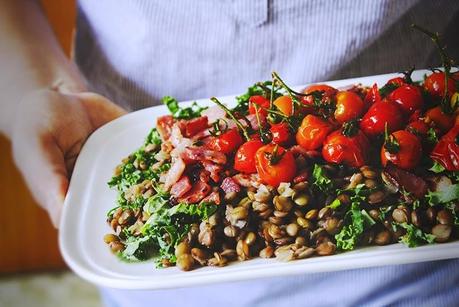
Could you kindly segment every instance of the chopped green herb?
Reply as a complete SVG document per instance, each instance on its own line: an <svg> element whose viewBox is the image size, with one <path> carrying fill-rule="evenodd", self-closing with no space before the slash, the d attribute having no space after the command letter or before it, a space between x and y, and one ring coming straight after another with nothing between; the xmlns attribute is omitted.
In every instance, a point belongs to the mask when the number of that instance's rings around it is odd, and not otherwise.
<svg viewBox="0 0 459 307"><path fill-rule="evenodd" d="M166 105L173 116L174 118L179 119L190 119L195 118L201 116L202 111L203 111L208 108L199 106L196 102L193 102L191 106L182 108L179 106L178 101L174 98L170 96L164 96L161 101Z"/></svg>

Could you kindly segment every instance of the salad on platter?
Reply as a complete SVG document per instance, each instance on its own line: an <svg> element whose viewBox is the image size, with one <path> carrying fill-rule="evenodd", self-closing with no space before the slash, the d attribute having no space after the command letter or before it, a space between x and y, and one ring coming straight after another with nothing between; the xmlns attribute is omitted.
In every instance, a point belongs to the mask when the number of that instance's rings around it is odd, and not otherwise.
<svg viewBox="0 0 459 307"><path fill-rule="evenodd" d="M216 98L211 98L215 105L206 109L196 104L183 108L173 97L165 96L163 100L171 114L160 117L140 148L123 160L108 183L118 194L116 206L107 213L107 221L112 231L103 238L114 253L127 262L154 259L159 267L177 266L185 271L204 266L224 266L233 261L243 261L255 257L274 258L283 261L335 254L370 245L385 245L401 242L410 247L458 240L459 234L459 75L436 34L421 29L438 45L443 65L443 70L435 69L422 80L411 80L413 68L388 81L384 86L356 84L345 88L335 88L325 84L314 84L300 91L292 90L276 72L270 80L256 83L236 99L234 107L224 105Z"/></svg>

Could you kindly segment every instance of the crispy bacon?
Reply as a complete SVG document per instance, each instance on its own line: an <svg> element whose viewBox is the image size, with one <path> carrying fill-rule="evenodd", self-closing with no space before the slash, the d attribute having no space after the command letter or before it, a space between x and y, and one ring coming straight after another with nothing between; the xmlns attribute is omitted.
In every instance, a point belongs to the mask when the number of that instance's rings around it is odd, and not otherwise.
<svg viewBox="0 0 459 307"><path fill-rule="evenodd" d="M391 181L391 184L395 185L398 188L402 187L408 192L418 199L421 199L427 193L428 187L427 183L421 178L407 171L401 169L390 163L384 170L384 174L387 179Z"/></svg>
<svg viewBox="0 0 459 307"><path fill-rule="evenodd" d="M178 198L179 198L189 191L192 187L191 183L188 177L186 176L182 176L172 187L170 192L173 197Z"/></svg>
<svg viewBox="0 0 459 307"><path fill-rule="evenodd" d="M222 165L217 164L204 160L201 163L205 170L209 172L210 176L211 179L215 182L219 182L220 178L220 173L221 173L223 169Z"/></svg>
<svg viewBox="0 0 459 307"><path fill-rule="evenodd" d="M171 134L172 127L174 123L174 118L170 115L166 115L157 118L157 130L159 133L163 141L165 141L169 139Z"/></svg>
<svg viewBox="0 0 459 307"><path fill-rule="evenodd" d="M219 195L218 191L213 191L207 196L203 199L201 200L204 202L211 202L217 204L218 206L221 202L220 193Z"/></svg>
<svg viewBox="0 0 459 307"><path fill-rule="evenodd" d="M258 174L246 174L241 173L234 175L232 178L237 184L243 187L254 187L258 188L260 186L260 182Z"/></svg>
<svg viewBox="0 0 459 307"><path fill-rule="evenodd" d="M238 193L241 189L239 185L234 179L230 177L225 177L227 178L224 178L220 186L222 190L226 193L234 192Z"/></svg>
<svg viewBox="0 0 459 307"><path fill-rule="evenodd" d="M203 116L195 118L188 120L181 120L177 123L181 131L183 136L189 138L194 136L202 131L206 131L208 127L208 120L207 116Z"/></svg>
<svg viewBox="0 0 459 307"><path fill-rule="evenodd" d="M246 117L250 124L254 131L259 129L258 121L255 114L250 114L246 116ZM232 120L231 119L227 119L228 127L226 128L230 129L237 128L237 127L236 123ZM243 119L239 119L239 121L242 125L246 127L248 126L247 121L246 121ZM266 122L266 120L264 116L260 117L260 122L263 126Z"/></svg>
<svg viewBox="0 0 459 307"><path fill-rule="evenodd" d="M198 181L193 184L193 185L191 189L184 195L180 198L179 199L180 202L185 202L190 204L199 202L210 193L211 189L210 185L202 181Z"/></svg>
<svg viewBox="0 0 459 307"><path fill-rule="evenodd" d="M207 116L209 124L211 124L218 120L219 119L225 118L226 114L226 113L222 108L217 105L215 105L205 110L201 113L203 117L204 116Z"/></svg>
<svg viewBox="0 0 459 307"><path fill-rule="evenodd" d="M294 183L298 183L307 181L307 180L309 176L308 172L305 170L303 171L302 171L295 176L293 180Z"/></svg>
<svg viewBox="0 0 459 307"><path fill-rule="evenodd" d="M167 190L179 180L185 170L186 166L185 162L180 158L176 158L174 159L173 159L171 167L167 173L165 180L165 183L164 188Z"/></svg>
<svg viewBox="0 0 459 307"><path fill-rule="evenodd" d="M187 163L198 162L204 161L204 160L216 163L217 164L225 164L226 162L226 157L223 153L204 148L205 147L187 147L183 152L181 156Z"/></svg>

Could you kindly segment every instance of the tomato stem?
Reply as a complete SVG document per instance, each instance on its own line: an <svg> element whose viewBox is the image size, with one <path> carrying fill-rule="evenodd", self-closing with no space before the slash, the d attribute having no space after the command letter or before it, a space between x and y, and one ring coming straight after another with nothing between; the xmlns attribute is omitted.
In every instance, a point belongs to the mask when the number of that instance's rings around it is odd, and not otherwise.
<svg viewBox="0 0 459 307"><path fill-rule="evenodd" d="M271 140L267 132L263 129L261 121L259 115L259 110L260 106L254 103L255 113L258 125L260 138L263 144L268 144Z"/></svg>
<svg viewBox="0 0 459 307"><path fill-rule="evenodd" d="M342 134L347 137L351 137L357 134L358 130L357 120L351 120L351 121L345 122L342 127Z"/></svg>
<svg viewBox="0 0 459 307"><path fill-rule="evenodd" d="M247 129L241 123L227 107L219 101L216 97L212 97L211 100L213 102L220 106L226 113L235 123L238 128L242 133L247 142L248 141L250 140L250 136ZM250 127L250 123L246 118L246 120Z"/></svg>
<svg viewBox="0 0 459 307"><path fill-rule="evenodd" d="M385 126L384 141L385 139L384 147L389 153L394 154L398 153L400 150L400 145L398 141L393 135L388 133L388 129L387 122L386 122Z"/></svg>
<svg viewBox="0 0 459 307"><path fill-rule="evenodd" d="M441 41L439 33L435 32L435 33L425 29L415 24L412 24L411 27L423 33L429 37L433 41L437 48L439 52L442 64L444 68L444 91L442 99L441 106L443 113L448 114L452 114L454 110L451 105L449 101L448 92L448 83L451 72L451 69L455 62L450 58L446 52L446 47Z"/></svg>
<svg viewBox="0 0 459 307"><path fill-rule="evenodd" d="M276 144L273 149L272 152L265 152L266 157L269 161L270 166L271 165L275 165L280 162L284 155L285 155L286 151L285 151L280 154L279 153L279 146Z"/></svg>

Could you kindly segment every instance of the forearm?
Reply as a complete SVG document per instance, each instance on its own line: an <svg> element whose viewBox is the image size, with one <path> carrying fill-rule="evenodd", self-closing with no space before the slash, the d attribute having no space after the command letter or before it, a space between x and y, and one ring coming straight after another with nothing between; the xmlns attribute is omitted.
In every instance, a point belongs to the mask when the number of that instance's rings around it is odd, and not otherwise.
<svg viewBox="0 0 459 307"><path fill-rule="evenodd" d="M35 90L46 88L56 88L64 92L81 91L85 89L85 83L74 63L67 58L61 49L38 3L32 0L0 0L1 9L0 14L0 102L1 106L0 119L0 132L9 135L16 107L24 95Z"/></svg>

